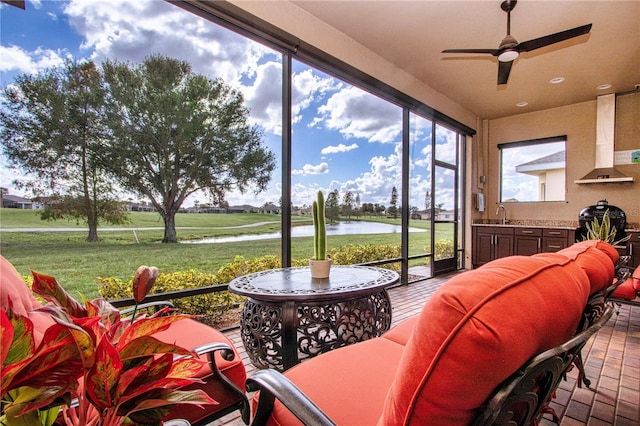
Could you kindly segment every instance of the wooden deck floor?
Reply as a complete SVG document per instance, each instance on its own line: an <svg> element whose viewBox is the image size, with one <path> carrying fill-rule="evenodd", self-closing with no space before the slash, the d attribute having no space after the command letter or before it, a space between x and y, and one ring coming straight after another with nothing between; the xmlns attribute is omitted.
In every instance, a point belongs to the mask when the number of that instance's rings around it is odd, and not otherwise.
<svg viewBox="0 0 640 426"><path fill-rule="evenodd" d="M552 406L561 418L561 426L577 426L584 425L595 426L614 425L623 426L640 425L640 306L619 305L616 313L611 319L586 345L583 353L588 377L592 380L591 389L577 387L575 371L569 374L568 380L562 383ZM413 284L394 288L389 291L393 309L393 325L420 312L423 304L448 277L444 276ZM242 345L238 327L225 332L231 339L239 350L247 369L249 377L256 369L250 362ZM243 425L237 414L231 414L215 422L211 426L238 426ZM546 426L555 424L545 417L540 425Z"/></svg>

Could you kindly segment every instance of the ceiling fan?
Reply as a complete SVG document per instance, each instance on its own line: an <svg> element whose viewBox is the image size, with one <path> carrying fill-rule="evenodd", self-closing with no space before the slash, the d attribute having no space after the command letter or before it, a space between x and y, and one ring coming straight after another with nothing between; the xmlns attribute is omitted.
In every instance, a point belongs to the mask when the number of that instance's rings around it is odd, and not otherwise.
<svg viewBox="0 0 640 426"><path fill-rule="evenodd" d="M519 43L510 33L510 13L516 7L517 0L506 0L501 3L501 9L507 13L507 35L501 42L497 49L447 49L442 51L442 53L467 53L490 54L498 58L499 63L498 76L498 85L507 83L513 62L522 52L527 52L553 44L589 33L593 24L589 24Z"/></svg>

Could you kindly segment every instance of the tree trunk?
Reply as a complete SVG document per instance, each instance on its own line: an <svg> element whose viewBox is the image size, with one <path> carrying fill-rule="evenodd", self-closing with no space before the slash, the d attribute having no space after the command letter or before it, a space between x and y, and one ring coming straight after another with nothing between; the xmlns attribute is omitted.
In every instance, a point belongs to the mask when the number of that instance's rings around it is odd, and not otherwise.
<svg viewBox="0 0 640 426"><path fill-rule="evenodd" d="M93 225L95 226L89 226L89 230L88 235L86 240L89 242L96 242L100 239L98 239L98 235L97 226Z"/></svg>
<svg viewBox="0 0 640 426"><path fill-rule="evenodd" d="M170 212L162 216L165 224L164 237L161 243L176 243L177 241L176 231L175 224L175 212Z"/></svg>
<svg viewBox="0 0 640 426"><path fill-rule="evenodd" d="M87 242L95 242L99 241L98 234L98 221L96 209L95 204L92 205L91 200L86 203L89 206L87 210L87 220L89 231L87 238Z"/></svg>

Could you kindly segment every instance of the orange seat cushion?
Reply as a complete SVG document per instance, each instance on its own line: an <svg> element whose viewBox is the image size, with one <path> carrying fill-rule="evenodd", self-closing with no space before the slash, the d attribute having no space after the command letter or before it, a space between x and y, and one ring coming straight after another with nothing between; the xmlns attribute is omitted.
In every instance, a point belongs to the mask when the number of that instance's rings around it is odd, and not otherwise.
<svg viewBox="0 0 640 426"><path fill-rule="evenodd" d="M407 343L385 403L379 425L413 424L418 425L466 425L471 422L477 411L495 388L534 355L561 344L575 333L589 294L590 284L585 272L573 261L565 256L557 255L542 258L514 256L493 261L475 270L455 276L441 287L426 303ZM355 392L353 399L368 399ZM348 388L352 385L350 381L340 385Z"/></svg>
<svg viewBox="0 0 640 426"><path fill-rule="evenodd" d="M407 343L418 319L419 315L415 315L412 317L410 317L404 320L382 335L381 337L386 338L399 344L404 345Z"/></svg>
<svg viewBox="0 0 640 426"><path fill-rule="evenodd" d="M639 295L640 291L640 266L638 266L629 278L619 285L616 289L612 295L612 297L617 298L629 300L633 300Z"/></svg>
<svg viewBox="0 0 640 426"><path fill-rule="evenodd" d="M615 248L610 244L599 240L586 240L573 245L557 252L574 260L585 272L589 278L590 284L590 294L593 294L611 285L613 281L615 265L618 262L619 254Z"/></svg>
<svg viewBox="0 0 640 426"><path fill-rule="evenodd" d="M376 338L319 355L292 368L283 373L332 419L339 425L375 425L380 416L387 393L395 374L395 367L399 362L404 346L383 338ZM276 399L273 412L268 424L286 426L302 424ZM254 407L257 400L257 393L254 397Z"/></svg>
<svg viewBox="0 0 640 426"><path fill-rule="evenodd" d="M628 300L632 300L636 298L637 294L633 284L633 279L629 278L619 285L613 293L611 297L616 298Z"/></svg>

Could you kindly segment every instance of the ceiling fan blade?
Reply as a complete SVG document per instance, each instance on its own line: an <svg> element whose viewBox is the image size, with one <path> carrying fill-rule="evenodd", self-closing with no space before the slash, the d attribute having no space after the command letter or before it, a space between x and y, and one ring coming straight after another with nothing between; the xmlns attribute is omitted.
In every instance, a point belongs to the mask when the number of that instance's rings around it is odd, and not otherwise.
<svg viewBox="0 0 640 426"><path fill-rule="evenodd" d="M499 53L498 49L447 49L442 51L442 53L471 53L486 54L490 54L495 56Z"/></svg>
<svg viewBox="0 0 640 426"><path fill-rule="evenodd" d="M515 48L520 52L527 52L553 44L589 33L592 26L592 24L588 24L582 26L556 33L520 43Z"/></svg>
<svg viewBox="0 0 640 426"><path fill-rule="evenodd" d="M514 61L508 61L510 62L499 62L498 76L498 80L497 85L507 84L508 79L513 62Z"/></svg>

